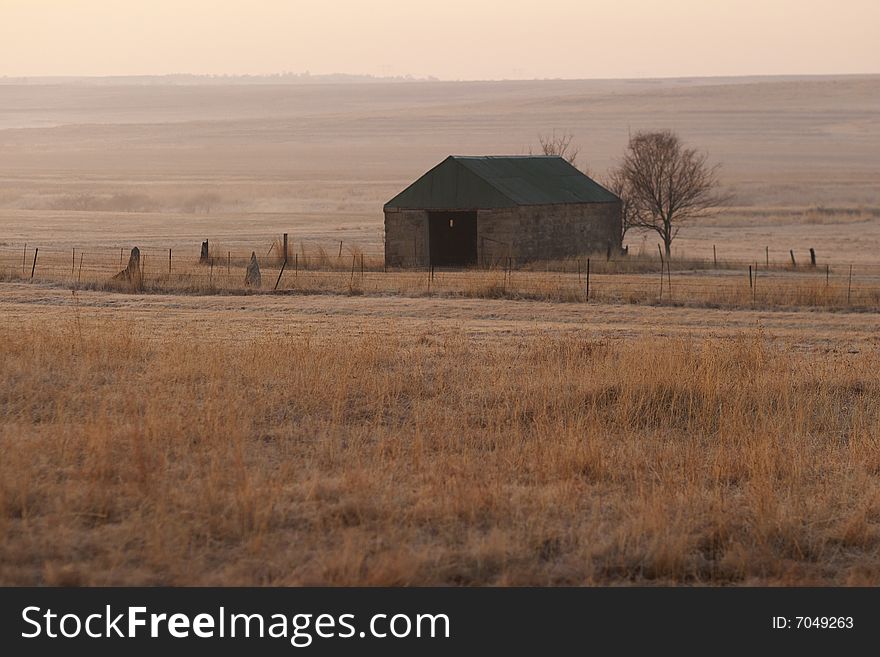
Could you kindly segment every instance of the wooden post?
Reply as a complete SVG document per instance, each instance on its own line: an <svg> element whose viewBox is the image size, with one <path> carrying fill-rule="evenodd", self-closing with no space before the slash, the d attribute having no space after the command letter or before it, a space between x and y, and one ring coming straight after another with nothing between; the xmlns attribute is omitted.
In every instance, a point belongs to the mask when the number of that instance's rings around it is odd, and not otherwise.
<svg viewBox="0 0 880 657"><path fill-rule="evenodd" d="M796 268L796 262L793 250L790 250L790 256L793 268Z"/></svg>
<svg viewBox="0 0 880 657"><path fill-rule="evenodd" d="M27 243L24 244L22 259L22 270L21 274L23 278L24 277L26 269L26 259Z"/></svg>
<svg viewBox="0 0 880 657"><path fill-rule="evenodd" d="M713 263L715 268L717 268L717 256L716 245L713 244ZM659 244L658 247L659 249Z"/></svg>
<svg viewBox="0 0 880 657"><path fill-rule="evenodd" d="M83 258L84 253L81 251L80 255L79 266L77 280L78 284L81 280L81 277Z"/></svg>
<svg viewBox="0 0 880 657"><path fill-rule="evenodd" d="M751 290L753 286L752 271L752 265L749 265L749 284Z"/></svg>
<svg viewBox="0 0 880 657"><path fill-rule="evenodd" d="M769 246L765 246L765 265L769 270Z"/></svg>
<svg viewBox="0 0 880 657"><path fill-rule="evenodd" d="M288 244L288 233L283 233L283 261L285 264L288 260L289 255Z"/></svg>
<svg viewBox="0 0 880 657"><path fill-rule="evenodd" d="M582 279L581 274L581 264L579 258L577 261L577 266L578 282L580 283Z"/></svg>
<svg viewBox="0 0 880 657"><path fill-rule="evenodd" d="M852 276L853 266L850 264L849 269L848 285L847 294L847 305L850 305L851 299L851 290Z"/></svg>
<svg viewBox="0 0 880 657"><path fill-rule="evenodd" d="M228 251L227 256L227 274L229 275L231 271L231 251Z"/></svg>
<svg viewBox="0 0 880 657"><path fill-rule="evenodd" d="M830 268L828 264L826 264L826 286L827 288L829 284L830 274Z"/></svg>
<svg viewBox="0 0 880 657"><path fill-rule="evenodd" d="M755 262L754 277L754 283L752 289L752 301L754 305L756 298L757 279L758 271L758 267L757 262Z"/></svg>
<svg viewBox="0 0 880 657"><path fill-rule="evenodd" d="M172 249L169 248L168 259L168 272L170 276L172 273Z"/></svg>
<svg viewBox="0 0 880 657"><path fill-rule="evenodd" d="M282 262L282 265L275 283L273 290L277 290L279 284L287 263L286 260Z"/></svg>
<svg viewBox="0 0 880 657"><path fill-rule="evenodd" d="M31 275L31 279L33 279L35 271L35 268L37 260L38 250L40 250L38 248L39 247L35 248L35 252L33 262Z"/></svg>
<svg viewBox="0 0 880 657"><path fill-rule="evenodd" d="M363 253L361 253L360 258L360 269L361 277L363 277L364 273L364 257Z"/></svg>
<svg viewBox="0 0 880 657"><path fill-rule="evenodd" d="M75 250L75 246L72 250L72 261L71 276L73 276L75 272L75 267L76 261L75 254L76 248Z"/></svg>
<svg viewBox="0 0 880 657"><path fill-rule="evenodd" d="M338 258L341 258L343 245L343 241L341 240L340 239L339 246Z"/></svg>
<svg viewBox="0 0 880 657"><path fill-rule="evenodd" d="M586 298L589 302L590 294L590 259L588 256L586 263Z"/></svg>
<svg viewBox="0 0 880 657"><path fill-rule="evenodd" d="M295 278L297 277L298 273L298 254L295 254Z"/></svg>
<svg viewBox="0 0 880 657"><path fill-rule="evenodd" d="M810 253L811 267L815 267L816 265L816 256L814 248L811 247L809 250Z"/></svg>

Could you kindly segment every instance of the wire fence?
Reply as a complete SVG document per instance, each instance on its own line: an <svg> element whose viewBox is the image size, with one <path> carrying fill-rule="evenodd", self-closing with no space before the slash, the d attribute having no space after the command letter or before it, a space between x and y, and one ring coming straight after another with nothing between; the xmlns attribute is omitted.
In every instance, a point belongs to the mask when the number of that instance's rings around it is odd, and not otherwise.
<svg viewBox="0 0 880 657"><path fill-rule="evenodd" d="M798 263L792 257L785 261L744 261L709 259L665 259L661 253L652 257L644 255L602 254L544 262L522 261L510 257L483 267L454 268L423 266L388 268L381 250L343 244L302 243L286 252L274 243L267 250L211 249L204 255L196 249L141 248L137 284L114 277L126 268L131 250L125 247L68 249L27 244L0 247L0 280L45 282L78 288L129 291L193 293L289 292L347 294L445 295L481 298L513 298L576 302L663 303L712 307L808 307L880 311L880 265L819 262ZM246 285L245 278L252 255L256 258L261 274L260 285Z"/></svg>

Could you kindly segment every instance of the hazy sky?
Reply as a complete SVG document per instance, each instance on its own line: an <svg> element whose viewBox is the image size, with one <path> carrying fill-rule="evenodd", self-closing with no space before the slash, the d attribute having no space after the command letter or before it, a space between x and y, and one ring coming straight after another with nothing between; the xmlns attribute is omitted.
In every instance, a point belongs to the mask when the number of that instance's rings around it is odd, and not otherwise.
<svg viewBox="0 0 880 657"><path fill-rule="evenodd" d="M807 73L880 73L880 0L190 0L0 0L0 75L106 75L188 73L344 72L383 75L434 75L443 79L619 77Z"/></svg>

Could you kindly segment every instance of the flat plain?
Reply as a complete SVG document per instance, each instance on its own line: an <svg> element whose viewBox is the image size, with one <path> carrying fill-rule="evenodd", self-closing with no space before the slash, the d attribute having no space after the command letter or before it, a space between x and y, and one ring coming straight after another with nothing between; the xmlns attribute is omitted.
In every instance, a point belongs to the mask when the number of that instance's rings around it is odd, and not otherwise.
<svg viewBox="0 0 880 657"><path fill-rule="evenodd" d="M628 583L877 584L880 580L880 398L876 267L880 240L880 77L829 77L603 81L269 85L1 84L0 92L0 273L7 257L15 272L0 279L0 582L11 584L565 584ZM744 273L709 272L709 285L738 275L737 297L676 303L601 294L615 277L600 278L593 300L505 294L492 297L450 284L447 291L386 285L380 272L368 272L356 292L291 284L280 294L244 294L234 289L128 291L76 286L71 275L18 280L22 247L68 259L70 249L115 263L117 251L133 247L195 260L201 239L238 253L266 252L283 231L301 248L380 254L383 202L448 154L528 153L540 132L571 131L581 148L580 163L599 179L623 150L629 130L669 127L723 165L722 181L735 194L731 208L682 229L673 259L720 259L784 262L792 249L801 263L812 246L833 277L826 289L818 271L807 294L788 300L750 298ZM842 303L849 264L863 271L857 304ZM654 255L654 236L627 234L631 254ZM674 271L673 292L695 272Z"/></svg>

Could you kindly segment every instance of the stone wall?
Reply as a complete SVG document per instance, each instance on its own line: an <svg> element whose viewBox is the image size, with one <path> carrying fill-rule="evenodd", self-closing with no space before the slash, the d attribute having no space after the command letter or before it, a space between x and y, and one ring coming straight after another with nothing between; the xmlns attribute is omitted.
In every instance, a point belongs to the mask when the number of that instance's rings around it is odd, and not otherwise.
<svg viewBox="0 0 880 657"><path fill-rule="evenodd" d="M394 267L423 267L429 265L428 237L428 213L423 210L385 210L385 261L387 266Z"/></svg>
<svg viewBox="0 0 880 657"><path fill-rule="evenodd" d="M594 204L567 204L540 206L526 206L478 211L477 226L478 262L482 267L505 263L509 256L516 264L528 261L558 259L606 252L609 247L614 251L621 249L621 209L619 203L598 203ZM387 210L385 214L385 247L386 265L394 267L429 266L428 234L428 212L423 210Z"/></svg>
<svg viewBox="0 0 880 657"><path fill-rule="evenodd" d="M484 265L497 264L507 257L513 258L516 263L537 260L550 260L606 252L609 247L614 251L621 249L621 209L619 203L599 203L593 204L534 206L521 206L516 208L492 210L481 210L478 215L478 248L480 252L480 263Z"/></svg>

